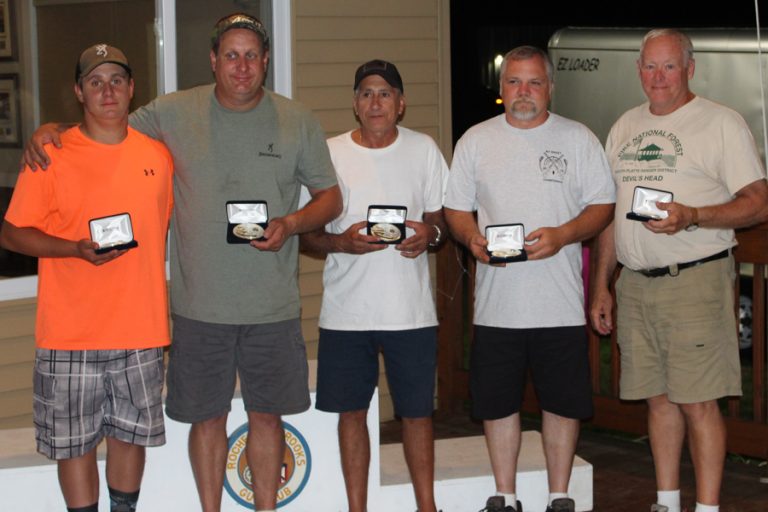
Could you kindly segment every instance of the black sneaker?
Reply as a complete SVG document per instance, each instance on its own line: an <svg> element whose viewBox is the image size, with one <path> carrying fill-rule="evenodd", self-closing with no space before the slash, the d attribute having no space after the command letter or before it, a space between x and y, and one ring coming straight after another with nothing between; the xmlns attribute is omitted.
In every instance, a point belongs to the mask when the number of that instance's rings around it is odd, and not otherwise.
<svg viewBox="0 0 768 512"><path fill-rule="evenodd" d="M493 496L488 498L485 508L480 510L479 512L523 512L522 506L519 500L516 503L516 507L512 507L511 505L505 505L505 498L502 496Z"/></svg>
<svg viewBox="0 0 768 512"><path fill-rule="evenodd" d="M553 500L552 505L547 507L546 512L575 512L575 503L573 499L567 498L560 498Z"/></svg>

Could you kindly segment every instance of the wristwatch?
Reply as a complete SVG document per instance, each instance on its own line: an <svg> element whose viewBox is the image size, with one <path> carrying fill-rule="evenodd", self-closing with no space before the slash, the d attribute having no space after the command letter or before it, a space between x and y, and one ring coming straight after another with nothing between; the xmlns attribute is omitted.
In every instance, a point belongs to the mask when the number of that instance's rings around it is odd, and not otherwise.
<svg viewBox="0 0 768 512"><path fill-rule="evenodd" d="M440 229L437 225L432 225L436 232L436 238L432 241L428 243L429 246L434 247L438 246L440 244L442 237L442 233Z"/></svg>
<svg viewBox="0 0 768 512"><path fill-rule="evenodd" d="M698 211L696 207L692 208L692 218L691 223L687 226L685 228L686 231L691 232L696 230L699 228Z"/></svg>

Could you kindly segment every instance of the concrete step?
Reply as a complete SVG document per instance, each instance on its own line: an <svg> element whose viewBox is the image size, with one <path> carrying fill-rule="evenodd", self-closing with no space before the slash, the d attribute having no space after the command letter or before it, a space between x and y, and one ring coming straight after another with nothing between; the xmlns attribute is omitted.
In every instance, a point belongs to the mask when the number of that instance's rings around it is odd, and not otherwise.
<svg viewBox="0 0 768 512"><path fill-rule="evenodd" d="M484 507L487 497L495 493L495 486L485 441L482 436L438 440L435 444L435 492L438 508L446 512L474 512ZM535 431L523 432L521 451L518 463L517 494L525 512L544 512L547 506L548 488L545 462L540 433ZM415 501L401 444L389 444L380 446L381 484L377 503L371 503L371 510L383 512L415 510ZM570 480L569 495L575 500L577 512L590 511L593 507L592 482L592 465L576 456Z"/></svg>

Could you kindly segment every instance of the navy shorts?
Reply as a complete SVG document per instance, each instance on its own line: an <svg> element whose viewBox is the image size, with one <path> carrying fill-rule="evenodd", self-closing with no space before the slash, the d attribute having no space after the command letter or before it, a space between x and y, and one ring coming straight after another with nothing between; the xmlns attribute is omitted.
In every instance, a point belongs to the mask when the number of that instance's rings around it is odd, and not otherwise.
<svg viewBox="0 0 768 512"><path fill-rule="evenodd" d="M395 331L344 331L320 329L318 356L317 409L329 412L347 412L367 409L378 381L379 373L379 352L383 353L388 384L394 404L395 414L401 417L412 418L428 417L433 413L437 343L437 327L419 329Z"/></svg>
<svg viewBox="0 0 768 512"><path fill-rule="evenodd" d="M535 390L542 410L571 419L584 419L593 416L592 394L589 376L588 346L585 326L526 329L510 329L475 325L470 366L470 385L473 403L471 412L475 418L486 420L501 419L518 412L521 407L527 373L530 369Z"/></svg>

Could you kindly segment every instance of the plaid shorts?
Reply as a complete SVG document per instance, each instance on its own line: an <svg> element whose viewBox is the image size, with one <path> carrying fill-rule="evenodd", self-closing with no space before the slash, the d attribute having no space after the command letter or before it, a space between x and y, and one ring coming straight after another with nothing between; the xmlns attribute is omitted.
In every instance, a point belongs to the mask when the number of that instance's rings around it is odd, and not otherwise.
<svg viewBox="0 0 768 512"><path fill-rule="evenodd" d="M49 458L57 460L79 457L94 449L104 437L108 436L127 443L143 446L157 446L165 443L165 433L162 409L162 394L164 370L162 347L139 350L91 350L77 351L37 349L34 370L33 411L38 451Z"/></svg>

